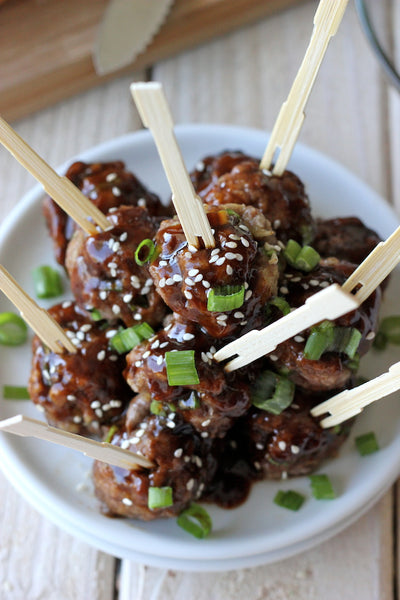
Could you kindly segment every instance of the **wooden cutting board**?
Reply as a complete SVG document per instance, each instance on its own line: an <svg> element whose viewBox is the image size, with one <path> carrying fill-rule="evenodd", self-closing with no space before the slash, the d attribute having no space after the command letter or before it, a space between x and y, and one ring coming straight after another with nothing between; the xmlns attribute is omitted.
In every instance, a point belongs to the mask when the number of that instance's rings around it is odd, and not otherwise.
<svg viewBox="0 0 400 600"><path fill-rule="evenodd" d="M99 77L94 70L91 55L97 28L109 0L9 0L0 5L0 114L8 120L17 119L69 96L95 85L120 73L133 71L165 58L184 49L204 42L215 36L249 23L290 5L299 4L305 0L176 0L166 22L149 47L128 68L105 77Z"/></svg>

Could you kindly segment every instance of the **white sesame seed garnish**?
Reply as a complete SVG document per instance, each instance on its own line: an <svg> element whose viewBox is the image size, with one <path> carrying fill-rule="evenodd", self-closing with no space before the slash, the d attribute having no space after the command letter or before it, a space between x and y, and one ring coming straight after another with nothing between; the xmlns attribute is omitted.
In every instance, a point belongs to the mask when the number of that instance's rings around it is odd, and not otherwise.
<svg viewBox="0 0 400 600"><path fill-rule="evenodd" d="M62 304L62 308L69 308L72 304L72 302L70 301L64 301Z"/></svg>
<svg viewBox="0 0 400 600"><path fill-rule="evenodd" d="M111 355L108 357L110 361L114 362L118 361L118 356L116 355Z"/></svg>
<svg viewBox="0 0 400 600"><path fill-rule="evenodd" d="M111 182L115 180L117 178L117 174L114 172L107 174L106 179L107 182Z"/></svg>
<svg viewBox="0 0 400 600"><path fill-rule="evenodd" d="M228 242L224 245L227 247L232 249L237 248L237 243L233 241L229 242Z"/></svg>
<svg viewBox="0 0 400 600"><path fill-rule="evenodd" d="M195 268L190 270L189 270L188 274L191 278L192 277L196 276L199 272L199 270Z"/></svg>
<svg viewBox="0 0 400 600"><path fill-rule="evenodd" d="M189 333L185 333L183 336L183 340L188 341L193 340L195 336L193 334Z"/></svg>
<svg viewBox="0 0 400 600"><path fill-rule="evenodd" d="M176 458L180 458L182 456L183 452L183 448L179 448L174 451L174 455Z"/></svg>
<svg viewBox="0 0 400 600"><path fill-rule="evenodd" d="M196 165L195 169L200 172L204 171L205 167L205 163L203 161L199 161Z"/></svg>
<svg viewBox="0 0 400 600"><path fill-rule="evenodd" d="M275 219L277 220L274 220L273 224L273 228L276 229L280 227L281 223L280 219Z"/></svg>
<svg viewBox="0 0 400 600"><path fill-rule="evenodd" d="M113 399L109 401L111 402L109 403L111 408L116 408L121 407L122 403L120 400Z"/></svg>
<svg viewBox="0 0 400 600"><path fill-rule="evenodd" d="M99 293L99 296L101 300L105 300L107 299L107 295L108 295L107 291L103 290L102 289Z"/></svg>
<svg viewBox="0 0 400 600"><path fill-rule="evenodd" d="M144 358L142 359L147 359L150 355L151 354L149 350L147 350L147 351L143 353L142 357Z"/></svg>
<svg viewBox="0 0 400 600"><path fill-rule="evenodd" d="M300 452L300 448L299 447L295 445L291 445L291 452L294 454L298 454Z"/></svg>
<svg viewBox="0 0 400 600"><path fill-rule="evenodd" d="M164 361L164 357L161 355L159 356L158 356L156 361L159 366L161 366L161 365Z"/></svg>
<svg viewBox="0 0 400 600"><path fill-rule="evenodd" d="M93 410L94 409L100 408L101 404L98 400L94 400L96 401L91 402L90 406Z"/></svg>
<svg viewBox="0 0 400 600"><path fill-rule="evenodd" d="M238 311L236 312L235 312L233 316L234 316L234 318L240 319L244 318L244 314L242 312Z"/></svg>
<svg viewBox="0 0 400 600"><path fill-rule="evenodd" d="M286 442L282 440L278 442L278 446L280 450L285 451L287 446Z"/></svg>
<svg viewBox="0 0 400 600"><path fill-rule="evenodd" d="M216 254L210 258L209 263L209 264L213 264L215 262L219 259L219 255L217 254Z"/></svg>
<svg viewBox="0 0 400 600"><path fill-rule="evenodd" d="M123 295L123 301L124 303L128 303L132 301L133 295L130 293Z"/></svg>
<svg viewBox="0 0 400 600"><path fill-rule="evenodd" d="M319 281L315 279L311 279L310 281L309 279L309 284L314 287L318 286L319 285Z"/></svg>
<svg viewBox="0 0 400 600"><path fill-rule="evenodd" d="M374 339L375 337L375 332L372 331L370 332L366 335L366 339L369 341Z"/></svg>
<svg viewBox="0 0 400 600"><path fill-rule="evenodd" d="M86 333L91 330L92 326L91 324L87 323L88 324L83 324L80 328L81 331L85 333Z"/></svg>
<svg viewBox="0 0 400 600"><path fill-rule="evenodd" d="M209 351L212 355L216 353L216 349L215 346L211 346L209 350Z"/></svg>
<svg viewBox="0 0 400 600"><path fill-rule="evenodd" d="M168 346L169 342L164 342L160 344L160 348L166 348L164 347Z"/></svg>
<svg viewBox="0 0 400 600"><path fill-rule="evenodd" d="M274 361L274 362L278 360L278 356L274 355L269 355L270 360Z"/></svg>
<svg viewBox="0 0 400 600"><path fill-rule="evenodd" d="M187 482L186 487L186 489L189 491L193 489L194 485L195 482L193 478L192 478Z"/></svg>
<svg viewBox="0 0 400 600"><path fill-rule="evenodd" d="M203 438L207 438L209 437L209 433L207 431L203 431L202 433L201 431L201 437Z"/></svg>
<svg viewBox="0 0 400 600"><path fill-rule="evenodd" d="M95 410L95 413L98 418L102 418L103 416L103 410L102 410L99 408Z"/></svg>
<svg viewBox="0 0 400 600"><path fill-rule="evenodd" d="M245 301L249 299L252 295L253 294L252 290L248 290L245 295Z"/></svg>
<svg viewBox="0 0 400 600"><path fill-rule="evenodd" d="M80 331L79 331L76 333L76 337L81 341L82 341L85 339L85 335L84 332Z"/></svg>
<svg viewBox="0 0 400 600"><path fill-rule="evenodd" d="M209 419L207 419L201 423L202 427L208 427L206 426L210 425L211 420Z"/></svg>
<svg viewBox="0 0 400 600"><path fill-rule="evenodd" d="M239 323L242 327L243 326L246 325L248 322L249 321L245 320Z"/></svg>
<svg viewBox="0 0 400 600"><path fill-rule="evenodd" d="M227 252L225 255L226 259L229 260L234 260L236 258L236 254L231 252Z"/></svg>
<svg viewBox="0 0 400 600"><path fill-rule="evenodd" d="M159 266L164 267L165 265L166 267L168 263L166 262L168 261L162 260L159 261Z"/></svg>
<svg viewBox="0 0 400 600"><path fill-rule="evenodd" d="M78 338L74 337L72 339L71 337L71 342L76 346L80 346L80 340Z"/></svg>
<svg viewBox="0 0 400 600"><path fill-rule="evenodd" d="M183 280L182 276L179 274L174 274L172 278L174 281L179 283L180 282Z"/></svg>
<svg viewBox="0 0 400 600"><path fill-rule="evenodd" d="M166 422L166 426L172 429L175 428L175 424L174 421L170 420L167 420Z"/></svg>
<svg viewBox="0 0 400 600"><path fill-rule="evenodd" d="M226 271L227 275L231 275L233 274L233 270L232 266L228 264L226 267Z"/></svg>
<svg viewBox="0 0 400 600"><path fill-rule="evenodd" d="M102 350L98 352L97 356L97 360L101 361L105 359L106 354L105 350Z"/></svg>
<svg viewBox="0 0 400 600"><path fill-rule="evenodd" d="M250 243L249 242L246 238L242 237L241 238L241 242L243 246L248 247L249 247Z"/></svg>
<svg viewBox="0 0 400 600"><path fill-rule="evenodd" d="M184 294L187 299L191 300L193 297L191 293L192 292L187 291L189 290L184 290Z"/></svg>
<svg viewBox="0 0 400 600"><path fill-rule="evenodd" d="M280 292L285 295L289 293L289 291L287 287L285 286L281 286L280 288Z"/></svg>
<svg viewBox="0 0 400 600"><path fill-rule="evenodd" d="M201 354L201 358L203 362L208 363L209 361L207 356L203 351Z"/></svg>
<svg viewBox="0 0 400 600"><path fill-rule="evenodd" d="M144 198L140 198L137 203L138 206L141 207L145 208L147 204L146 205L146 200Z"/></svg>
<svg viewBox="0 0 400 600"><path fill-rule="evenodd" d="M301 279L300 277L299 277L293 277L292 281L296 283L302 280Z"/></svg>
<svg viewBox="0 0 400 600"><path fill-rule="evenodd" d="M189 286L194 286L195 284L193 280L191 278L187 277L185 279L185 283Z"/></svg>
<svg viewBox="0 0 400 600"><path fill-rule="evenodd" d="M133 504L132 500L126 497L125 497L122 499L122 503L127 506L132 506Z"/></svg>
<svg viewBox="0 0 400 600"><path fill-rule="evenodd" d="M287 480L288 476L288 475L287 471L283 471L281 474L281 479L283 480Z"/></svg>
<svg viewBox="0 0 400 600"><path fill-rule="evenodd" d="M128 440L123 440L121 443L120 447L123 449L128 449L130 445L130 441Z"/></svg>
<svg viewBox="0 0 400 600"><path fill-rule="evenodd" d="M217 319L218 317L218 319L223 321L227 320L228 316L229 315L223 314L219 315L218 315Z"/></svg>
<svg viewBox="0 0 400 600"><path fill-rule="evenodd" d="M203 275L200 273L195 277L194 282L197 283L201 282L203 279Z"/></svg>
<svg viewBox="0 0 400 600"><path fill-rule="evenodd" d="M264 449L264 445L261 443L256 443L256 447L258 450L262 450Z"/></svg>
<svg viewBox="0 0 400 600"><path fill-rule="evenodd" d="M157 338L151 345L151 349L155 349L159 347L160 346L160 342Z"/></svg>
<svg viewBox="0 0 400 600"><path fill-rule="evenodd" d="M142 315L139 313L135 313L133 317L134 319L134 320L138 321L142 320Z"/></svg>
<svg viewBox="0 0 400 600"><path fill-rule="evenodd" d="M121 196L121 191L118 187L114 186L112 189L112 192L114 196L119 197Z"/></svg>
<svg viewBox="0 0 400 600"><path fill-rule="evenodd" d="M77 415L73 417L73 422L77 424L82 422L82 417Z"/></svg>
<svg viewBox="0 0 400 600"><path fill-rule="evenodd" d="M114 329L107 331L105 335L106 338L109 339L113 337L118 333L118 330Z"/></svg>
<svg viewBox="0 0 400 600"><path fill-rule="evenodd" d="M296 335L294 338L295 341L301 343L305 341L305 338L299 335Z"/></svg>
<svg viewBox="0 0 400 600"><path fill-rule="evenodd" d="M123 242L127 240L128 236L127 232L123 232L120 236L119 238L120 242Z"/></svg>
<svg viewBox="0 0 400 600"><path fill-rule="evenodd" d="M171 277L166 279L166 285L169 286L170 286L175 284L175 280Z"/></svg>
<svg viewBox="0 0 400 600"><path fill-rule="evenodd" d="M76 400L76 396L71 394L68 394L67 396L67 400L73 402L71 401L75 401Z"/></svg>
<svg viewBox="0 0 400 600"><path fill-rule="evenodd" d="M304 290L308 290L309 289L309 285L307 283L303 283L301 284Z"/></svg>
<svg viewBox="0 0 400 600"><path fill-rule="evenodd" d="M140 294L144 295L148 294L150 292L150 288L146 286L144 286L141 290Z"/></svg>
<svg viewBox="0 0 400 600"><path fill-rule="evenodd" d="M221 257L217 260L215 264L217 265L215 266L220 266L225 263L226 258L227 257L223 256Z"/></svg>
<svg viewBox="0 0 400 600"><path fill-rule="evenodd" d="M112 312L117 315L118 314L120 314L121 310L119 306L115 304L112 307Z"/></svg>
<svg viewBox="0 0 400 600"><path fill-rule="evenodd" d="M165 287L166 283L166 279L164 277L160 279L159 284L158 284L160 288L161 288Z"/></svg>
<svg viewBox="0 0 400 600"><path fill-rule="evenodd" d="M244 285L246 291L249 287L249 286L248 282L245 282Z"/></svg>
<svg viewBox="0 0 400 600"><path fill-rule="evenodd" d="M237 253L235 256L236 260L240 261L239 262L243 261L243 256L241 254Z"/></svg>
<svg viewBox="0 0 400 600"><path fill-rule="evenodd" d="M211 256L213 256L217 254L219 254L220 250L220 248L214 248L211 252Z"/></svg>
<svg viewBox="0 0 400 600"><path fill-rule="evenodd" d="M202 285L206 288L210 288L210 284L207 280L203 280L202 283Z"/></svg>
<svg viewBox="0 0 400 600"><path fill-rule="evenodd" d="M135 362L135 367L139 368L142 364L142 362L143 361L139 360Z"/></svg>

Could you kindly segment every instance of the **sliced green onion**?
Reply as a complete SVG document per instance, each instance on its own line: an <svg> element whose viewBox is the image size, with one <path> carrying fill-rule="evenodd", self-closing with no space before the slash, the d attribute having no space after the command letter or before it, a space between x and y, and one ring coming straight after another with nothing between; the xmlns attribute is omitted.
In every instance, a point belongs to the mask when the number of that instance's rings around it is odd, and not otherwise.
<svg viewBox="0 0 400 600"><path fill-rule="evenodd" d="M305 497L300 494L296 492L291 490L285 491L279 490L274 498L274 503L281 507L294 511L299 510L305 501Z"/></svg>
<svg viewBox="0 0 400 600"><path fill-rule="evenodd" d="M140 242L135 252L135 261L137 265L142 266L148 262L151 261L156 252L156 247L154 243L151 239L145 239Z"/></svg>
<svg viewBox="0 0 400 600"><path fill-rule="evenodd" d="M143 323L121 330L110 339L110 346L120 354L123 354L128 352L145 339L147 339L154 335L154 330L146 323Z"/></svg>
<svg viewBox="0 0 400 600"><path fill-rule="evenodd" d="M308 272L315 268L319 262L320 258L319 253L315 249L308 245L301 247L299 243L292 239L288 241L283 253L288 263L295 268L303 271Z"/></svg>
<svg viewBox="0 0 400 600"><path fill-rule="evenodd" d="M244 285L233 286L227 285L217 288L211 289L208 296L207 309L208 311L217 312L221 312L230 311L241 307L244 303L245 289Z"/></svg>
<svg viewBox="0 0 400 600"><path fill-rule="evenodd" d="M41 298L52 298L61 295L63 292L63 283L59 272L51 266L43 265L34 269L32 273L36 297Z"/></svg>
<svg viewBox="0 0 400 600"><path fill-rule="evenodd" d="M328 476L323 474L316 474L309 476L311 487L312 493L315 498L319 500L330 499L336 499L336 494L330 480Z"/></svg>
<svg viewBox="0 0 400 600"><path fill-rule="evenodd" d="M361 456L367 455L375 452L379 450L379 446L374 432L369 432L355 438L355 443L358 451Z"/></svg>
<svg viewBox="0 0 400 600"><path fill-rule="evenodd" d="M183 529L198 539L202 539L208 536L212 529L212 521L210 516L206 510L200 505L193 503L190 507L182 512L177 519L177 524Z"/></svg>
<svg viewBox="0 0 400 600"><path fill-rule="evenodd" d="M226 209L226 211L228 214L228 215L236 217L240 220L241 220L241 218L239 214L235 211L232 209Z"/></svg>
<svg viewBox="0 0 400 600"><path fill-rule="evenodd" d="M252 404L258 408L264 410L273 414L278 415L291 405L294 397L295 385L286 377L270 371L264 371L258 379L253 387L252 394Z"/></svg>
<svg viewBox="0 0 400 600"><path fill-rule="evenodd" d="M27 388L22 386L18 386L4 385L3 388L3 395L4 399L23 400L29 400L30 396Z"/></svg>
<svg viewBox="0 0 400 600"><path fill-rule="evenodd" d="M172 487L166 486L164 487L149 487L148 492L148 508L152 509L165 508L173 505L173 492Z"/></svg>
<svg viewBox="0 0 400 600"><path fill-rule="evenodd" d="M383 319L380 325L379 330L382 334L386 336L387 341L391 343L396 345L400 345L400 316L388 316Z"/></svg>
<svg viewBox="0 0 400 600"><path fill-rule="evenodd" d="M186 351L166 352L165 357L168 382L169 386L183 385L181 386L192 385L196 385L200 383L195 364L195 355L194 350L184 350Z"/></svg>
<svg viewBox="0 0 400 600"><path fill-rule="evenodd" d="M334 352L347 354L350 359L354 359L362 336L360 331L355 328L349 327L341 327L335 326L331 321L325 321L320 324L311 328L311 332L307 340L304 350L304 356L309 360L319 360L324 352Z"/></svg>
<svg viewBox="0 0 400 600"><path fill-rule="evenodd" d="M272 312L272 307L276 307L284 316L290 313L291 311L290 305L288 303L284 298L280 297L276 297L270 300L269 300L265 307L265 318L268 323L272 318L273 310Z"/></svg>
<svg viewBox="0 0 400 600"><path fill-rule="evenodd" d="M112 440L115 434L118 430L118 428L116 425L112 425L108 431L107 435L104 441L106 443L111 443Z"/></svg>
<svg viewBox="0 0 400 600"><path fill-rule="evenodd" d="M152 400L152 402L150 404L150 412L153 414L158 416L159 415L164 414L164 412L163 403L160 401Z"/></svg>
<svg viewBox="0 0 400 600"><path fill-rule="evenodd" d="M98 309L93 309L89 312L91 313L91 317L93 321L98 321L103 320L104 317L103 317Z"/></svg>
<svg viewBox="0 0 400 600"><path fill-rule="evenodd" d="M12 312L4 312L0 314L0 344L11 346L15 346L23 344L27 339L28 328L24 320L18 315Z"/></svg>

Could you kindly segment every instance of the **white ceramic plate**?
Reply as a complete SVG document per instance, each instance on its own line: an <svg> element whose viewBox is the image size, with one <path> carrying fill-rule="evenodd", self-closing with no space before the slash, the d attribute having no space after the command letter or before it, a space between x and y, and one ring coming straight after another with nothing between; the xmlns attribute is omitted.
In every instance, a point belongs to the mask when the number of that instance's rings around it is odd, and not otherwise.
<svg viewBox="0 0 400 600"><path fill-rule="evenodd" d="M375 502L400 473L400 409L395 395L369 408L361 416L338 458L325 464L322 470L330 476L339 495L333 502L312 500L307 477L283 482L264 482L255 485L247 502L233 511L207 507L214 521L213 533L208 539L199 541L179 529L174 520L145 523L129 520L107 518L101 515L90 485L91 461L74 452L38 441L4 434L0 436L0 459L3 470L13 484L37 509L62 528L106 552L155 566L195 570L218 570L250 566L282 559L317 544L347 526ZM366 186L342 167L314 151L299 145L289 166L305 182L315 215L328 217L358 215L384 238L397 227L396 217L388 205ZM41 211L42 189L34 188L19 204L0 229L0 260L28 292L32 293L31 271L36 265L53 262L51 243L46 231ZM178 126L176 133L188 167L192 168L203 156L227 149L240 149L260 157L268 139L264 132L234 127L209 125ZM169 191L151 136L146 132L138 132L106 143L75 157L85 161L122 159L151 190L167 199ZM27 345L23 348L0 348L1 383L26 385L30 366L30 349ZM362 364L361 372L376 376L400 358L400 350L391 348L383 353L371 352ZM277 489L295 489L308 497L300 512L296 513L277 507L272 501ZM362 459L354 448L354 436L371 430L375 431L381 445L380 452ZM7 401L0 399L0 417L5 418L21 413L37 417L38 413L29 402ZM400 286L400 277L395 273L386 295L383 314L396 314ZM3 301L0 310L10 309L10 305Z"/></svg>

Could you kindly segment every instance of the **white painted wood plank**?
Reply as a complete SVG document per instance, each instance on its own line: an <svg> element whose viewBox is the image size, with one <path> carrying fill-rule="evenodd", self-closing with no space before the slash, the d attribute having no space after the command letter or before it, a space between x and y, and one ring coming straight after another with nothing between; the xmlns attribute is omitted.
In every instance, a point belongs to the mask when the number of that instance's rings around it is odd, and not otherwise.
<svg viewBox="0 0 400 600"><path fill-rule="evenodd" d="M369 513L361 518L347 530L314 549L278 563L247 569L217 573L202 573L169 571L125 562L121 574L121 592L119 600L244 600L288 600L292 598L298 600L322 600L355 599L392 600L391 518L392 495L390 491ZM378 573L372 566L372 561L385 567Z"/></svg>
<svg viewBox="0 0 400 600"><path fill-rule="evenodd" d="M0 597L9 600L112 600L114 592L115 559L94 549L60 530L30 507L13 489L0 472L0 494L2 509L0 513ZM136 114L129 92L130 77L126 76L52 107L14 124L17 130L52 166L56 166L81 151L93 145L141 127L140 121ZM0 178L1 184L0 207L0 221L4 218L26 191L36 183L4 149L0 147ZM145 75L136 74L137 79Z"/></svg>

